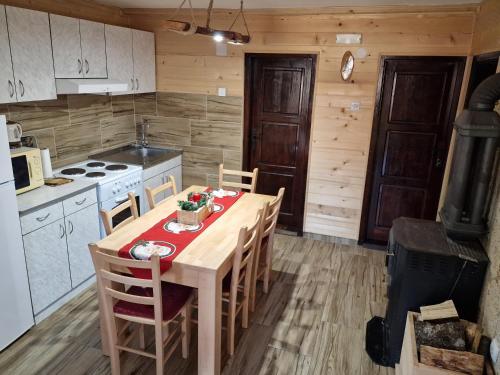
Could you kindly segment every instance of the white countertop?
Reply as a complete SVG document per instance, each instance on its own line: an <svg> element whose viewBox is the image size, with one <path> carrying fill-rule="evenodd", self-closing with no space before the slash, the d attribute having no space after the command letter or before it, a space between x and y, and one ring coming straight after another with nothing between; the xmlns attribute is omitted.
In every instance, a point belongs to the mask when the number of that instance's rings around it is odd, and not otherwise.
<svg viewBox="0 0 500 375"><path fill-rule="evenodd" d="M98 182L87 179L77 179L72 182L59 186L53 187L45 185L31 191L21 194L17 196L18 210L21 216L35 210L43 207L63 200L82 192L96 187Z"/></svg>

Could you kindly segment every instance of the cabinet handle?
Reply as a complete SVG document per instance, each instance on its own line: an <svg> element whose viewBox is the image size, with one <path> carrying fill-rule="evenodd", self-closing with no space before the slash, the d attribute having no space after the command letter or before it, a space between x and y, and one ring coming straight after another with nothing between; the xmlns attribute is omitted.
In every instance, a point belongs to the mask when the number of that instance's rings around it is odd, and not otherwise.
<svg viewBox="0 0 500 375"><path fill-rule="evenodd" d="M87 59L85 59L86 72L84 73L88 74L89 72L89 63Z"/></svg>
<svg viewBox="0 0 500 375"><path fill-rule="evenodd" d="M39 222L42 222L46 220L50 215L50 214L49 212L46 216L42 217L38 217L35 219Z"/></svg>
<svg viewBox="0 0 500 375"><path fill-rule="evenodd" d="M14 88L13 84L11 80L8 80L9 90L9 94L11 98L14 96Z"/></svg>
<svg viewBox="0 0 500 375"><path fill-rule="evenodd" d="M61 232L60 239L62 239L65 235L65 229L63 225L61 224L60 223L60 228Z"/></svg>
<svg viewBox="0 0 500 375"><path fill-rule="evenodd" d="M70 236L72 234L74 230L73 223L70 221L68 221L68 222L70 229L70 233L69 231Z"/></svg>
<svg viewBox="0 0 500 375"><path fill-rule="evenodd" d="M136 90L139 90L139 81L137 77L136 80Z"/></svg>
<svg viewBox="0 0 500 375"><path fill-rule="evenodd" d="M25 90L23 82L20 80L19 79L19 84L21 92L21 97L23 97L25 93Z"/></svg>
<svg viewBox="0 0 500 375"><path fill-rule="evenodd" d="M134 88L134 80L135 79L131 78L132 90L133 92Z"/></svg>
<svg viewBox="0 0 500 375"><path fill-rule="evenodd" d="M76 205L80 206L84 203L85 203L87 198L82 198L84 199L80 201L76 201L75 203Z"/></svg>
<svg viewBox="0 0 500 375"><path fill-rule="evenodd" d="M81 74L82 72L83 67L82 69L82 63L80 59L77 59L78 65L78 74Z"/></svg>

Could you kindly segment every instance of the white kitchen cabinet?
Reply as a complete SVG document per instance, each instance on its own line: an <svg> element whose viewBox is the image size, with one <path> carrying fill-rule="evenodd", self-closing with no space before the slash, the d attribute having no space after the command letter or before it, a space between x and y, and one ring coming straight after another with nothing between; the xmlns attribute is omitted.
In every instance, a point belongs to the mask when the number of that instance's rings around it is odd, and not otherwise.
<svg viewBox="0 0 500 375"><path fill-rule="evenodd" d="M10 46L18 102L56 99L56 92L50 30L48 13L6 6L6 13Z"/></svg>
<svg viewBox="0 0 500 375"><path fill-rule="evenodd" d="M52 43L54 64L55 78L83 78L83 65L81 53L80 38L80 30L79 19L68 17L50 14L50 24Z"/></svg>
<svg viewBox="0 0 500 375"><path fill-rule="evenodd" d="M129 90L115 94L129 94L134 92L135 85L133 65L132 40L132 29L109 25L105 25L106 46L106 50L108 74L108 79L117 80L123 82L127 82L129 86Z"/></svg>
<svg viewBox="0 0 500 375"><path fill-rule="evenodd" d="M155 188L167 182L170 175L174 176L178 193L182 191L182 157L180 155L172 159L147 169L143 170L144 190L146 187ZM170 191L157 195L156 202L158 202L170 196ZM145 197L143 207L144 207L144 213L150 210L145 191L143 195Z"/></svg>
<svg viewBox="0 0 500 375"><path fill-rule="evenodd" d="M10 48L6 16L4 6L0 6L0 103L16 102L17 100L14 84L14 76L13 72Z"/></svg>
<svg viewBox="0 0 500 375"><path fill-rule="evenodd" d="M54 222L23 236L24 247L25 251L30 288L34 314L37 314L63 296L71 290L71 282L66 240L64 221L62 218Z"/></svg>
<svg viewBox="0 0 500 375"><path fill-rule="evenodd" d="M57 15L50 14L50 23L53 51L55 75L56 78L107 78L104 24L85 20Z"/></svg>
<svg viewBox="0 0 500 375"><path fill-rule="evenodd" d="M83 70L85 78L108 78L106 55L106 48L104 24L85 20L80 20L81 49L83 62Z"/></svg>
<svg viewBox="0 0 500 375"><path fill-rule="evenodd" d="M99 220L97 204L92 205L70 215L65 218L69 259L69 263L71 274L72 287L74 288L89 278L95 273L88 245L90 243L96 242L100 240Z"/></svg>
<svg viewBox="0 0 500 375"><path fill-rule="evenodd" d="M138 30L133 30L133 56L134 78L135 85L134 86L134 93L141 93L156 92L156 77L155 54L155 38L154 33Z"/></svg>

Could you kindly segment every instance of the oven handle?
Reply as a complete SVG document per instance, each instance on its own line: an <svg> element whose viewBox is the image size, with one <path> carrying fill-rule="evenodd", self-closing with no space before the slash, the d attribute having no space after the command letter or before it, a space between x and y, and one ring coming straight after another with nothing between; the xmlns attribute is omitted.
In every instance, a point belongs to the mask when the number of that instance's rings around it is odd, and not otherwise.
<svg viewBox="0 0 500 375"><path fill-rule="evenodd" d="M116 198L115 201L116 204L120 204L123 203L128 200L128 196L123 196L125 197Z"/></svg>

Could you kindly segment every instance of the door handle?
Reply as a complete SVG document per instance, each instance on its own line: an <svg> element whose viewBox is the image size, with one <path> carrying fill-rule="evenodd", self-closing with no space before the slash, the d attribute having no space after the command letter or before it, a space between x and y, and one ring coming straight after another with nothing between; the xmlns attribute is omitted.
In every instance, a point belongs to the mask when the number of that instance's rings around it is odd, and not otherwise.
<svg viewBox="0 0 500 375"><path fill-rule="evenodd" d="M61 230L60 239L62 239L64 237L65 233L65 229L63 225L61 223L60 225L60 232Z"/></svg>
<svg viewBox="0 0 500 375"><path fill-rule="evenodd" d="M9 94L11 98L14 96L14 86L11 80L8 80L9 90Z"/></svg>
<svg viewBox="0 0 500 375"><path fill-rule="evenodd" d="M440 168L442 166L442 162L441 158L438 157L436 160L435 165L436 168Z"/></svg>
<svg viewBox="0 0 500 375"><path fill-rule="evenodd" d="M42 222L46 220L50 215L50 213L49 213L43 217L38 217L35 219L39 222Z"/></svg>
<svg viewBox="0 0 500 375"><path fill-rule="evenodd" d="M69 234L72 234L74 230L73 223L70 221L68 221L69 227L70 227L70 231Z"/></svg>
<svg viewBox="0 0 500 375"><path fill-rule="evenodd" d="M85 59L85 63L86 69L85 73L88 74L89 72L89 63L87 59Z"/></svg>
<svg viewBox="0 0 500 375"><path fill-rule="evenodd" d="M23 82L20 80L19 79L19 84L21 93L21 97L24 97L25 90Z"/></svg>
<svg viewBox="0 0 500 375"><path fill-rule="evenodd" d="M134 87L134 80L135 79L131 78L132 90L132 92L135 88Z"/></svg>
<svg viewBox="0 0 500 375"><path fill-rule="evenodd" d="M136 80L136 90L139 90L139 81L137 77Z"/></svg>
<svg viewBox="0 0 500 375"><path fill-rule="evenodd" d="M78 65L78 74L81 74L82 72L83 67L82 66L82 61L79 59L77 59Z"/></svg>
<svg viewBox="0 0 500 375"><path fill-rule="evenodd" d="M76 201L75 203L76 205L80 206L84 203L85 203L87 198L82 198L84 199L80 201Z"/></svg>

